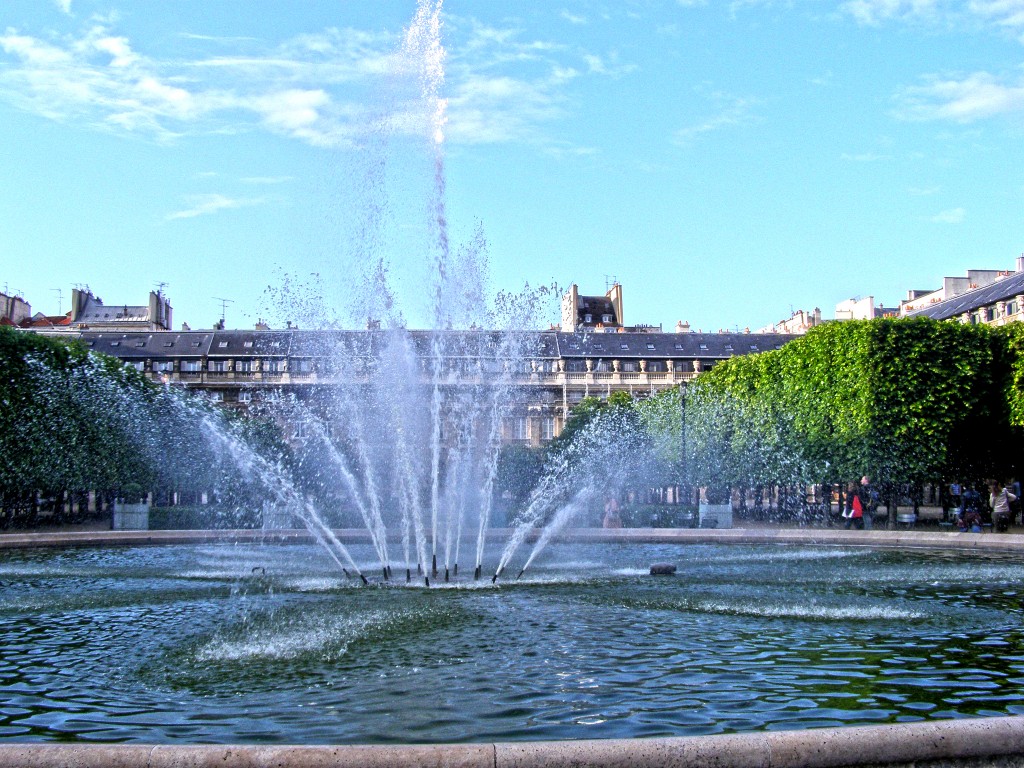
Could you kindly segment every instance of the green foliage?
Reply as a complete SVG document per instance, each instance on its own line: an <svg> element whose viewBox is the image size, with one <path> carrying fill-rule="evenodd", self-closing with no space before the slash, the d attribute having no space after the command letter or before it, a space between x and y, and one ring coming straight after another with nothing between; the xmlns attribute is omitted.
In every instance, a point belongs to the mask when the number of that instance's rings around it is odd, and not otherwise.
<svg viewBox="0 0 1024 768"><path fill-rule="evenodd" d="M1024 424L1024 334L1018 331L994 333L986 327L921 319L883 320L823 324L779 350L725 361L693 381L685 398L685 466L688 479L700 485L753 486L763 484L838 482L868 474L879 483L922 482L950 476L969 477L992 471L997 456L986 448L994 436L1007 434L1007 388L1011 410ZM1010 359L1017 365L1012 382L1001 388Z"/></svg>
<svg viewBox="0 0 1024 768"><path fill-rule="evenodd" d="M213 430L250 447L273 464L287 461L289 452L274 421L232 418L200 399L151 384L142 374L115 359L93 353L76 343L0 327L0 476L0 502L7 517L35 506L36 498L63 500L67 495L94 492L100 497L140 500L154 490L158 501L165 501L175 492L194 497L206 492L226 504L258 507L265 497L252 477L243 477L226 441L210 441Z"/></svg>

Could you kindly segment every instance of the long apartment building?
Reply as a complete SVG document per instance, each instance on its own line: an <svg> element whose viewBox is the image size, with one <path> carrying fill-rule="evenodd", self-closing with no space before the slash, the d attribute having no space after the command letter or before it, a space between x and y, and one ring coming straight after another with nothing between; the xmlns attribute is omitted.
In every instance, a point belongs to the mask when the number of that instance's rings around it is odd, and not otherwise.
<svg viewBox="0 0 1024 768"><path fill-rule="evenodd" d="M503 434L508 441L539 444L558 435L571 407L587 396L605 397L619 390L642 396L683 383L729 357L779 348L793 336L782 334L723 333L597 332L591 330L518 332L513 344L496 331L406 331L400 335L415 361L398 369L386 367L387 348L398 336L390 331L236 330L138 331L62 329L59 335L76 339L93 351L116 357L156 382L204 392L227 407L248 409L266 398L288 393L312 402L330 388L367 386L381 376L418 376L424 385L437 380L444 388L493 384L507 387L507 418Z"/></svg>

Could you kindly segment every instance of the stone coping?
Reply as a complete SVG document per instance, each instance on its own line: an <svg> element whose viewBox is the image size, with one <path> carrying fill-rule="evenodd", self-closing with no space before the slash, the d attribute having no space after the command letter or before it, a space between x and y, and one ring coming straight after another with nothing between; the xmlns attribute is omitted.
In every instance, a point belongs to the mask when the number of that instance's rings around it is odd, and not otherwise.
<svg viewBox="0 0 1024 768"><path fill-rule="evenodd" d="M948 549L967 551L1024 552L1024 534L1009 534L906 530L846 530L842 529L765 527L760 528L706 529L631 528L625 529L576 528L563 531L557 538L586 542L683 544L728 543L754 544L759 543L907 548ZM299 529L271 530L82 531L31 533L0 533L0 549L163 545L203 543L310 543L314 541L309 532ZM335 533L343 543L369 542L369 533L361 529L336 529ZM510 529L490 529L487 533L489 539L504 540L511 535ZM534 539L539 533L540 528L533 532Z"/></svg>
<svg viewBox="0 0 1024 768"><path fill-rule="evenodd" d="M300 746L208 745L0 744L0 768L55 768L60 765L81 768L264 768L275 766L362 768L551 768L565 766L597 768L642 768L660 766L682 768L838 768L842 766L1024 766L1024 717L1014 716L789 731L669 738L390 746Z"/></svg>

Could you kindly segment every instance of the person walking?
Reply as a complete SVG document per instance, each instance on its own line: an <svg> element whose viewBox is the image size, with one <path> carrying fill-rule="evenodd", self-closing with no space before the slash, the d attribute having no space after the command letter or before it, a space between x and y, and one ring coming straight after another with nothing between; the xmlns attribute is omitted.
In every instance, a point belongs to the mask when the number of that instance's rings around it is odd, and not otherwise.
<svg viewBox="0 0 1024 768"><path fill-rule="evenodd" d="M861 499L861 492L856 483L850 482L847 487L845 505L843 516L846 520L844 527L847 531L853 527L857 529L863 529L864 525L864 508Z"/></svg>

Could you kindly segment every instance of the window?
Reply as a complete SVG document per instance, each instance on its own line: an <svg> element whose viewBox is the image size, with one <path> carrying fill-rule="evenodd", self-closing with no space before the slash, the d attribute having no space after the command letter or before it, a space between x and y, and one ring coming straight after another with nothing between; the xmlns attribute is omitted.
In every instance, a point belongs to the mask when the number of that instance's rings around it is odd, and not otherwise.
<svg viewBox="0 0 1024 768"><path fill-rule="evenodd" d="M236 372L241 372L248 373L253 370L253 361L250 359L245 359L236 361L235 366Z"/></svg>
<svg viewBox="0 0 1024 768"><path fill-rule="evenodd" d="M222 341L218 343L218 347L221 348L227 348L228 346L228 342L226 341Z"/></svg>
<svg viewBox="0 0 1024 768"><path fill-rule="evenodd" d="M612 322L612 316L608 314L604 314L603 316L602 314L602 322L604 323L608 323Z"/></svg>
<svg viewBox="0 0 1024 768"><path fill-rule="evenodd" d="M645 347L649 350L655 350L655 344L653 343L647 343Z"/></svg>
<svg viewBox="0 0 1024 768"><path fill-rule="evenodd" d="M120 343L119 341L114 341L112 342L111 343L111 347L117 347L121 344Z"/></svg>
<svg viewBox="0 0 1024 768"><path fill-rule="evenodd" d="M637 361L626 361L621 364L621 370L625 372L635 372L639 369Z"/></svg>
<svg viewBox="0 0 1024 768"><path fill-rule="evenodd" d="M1008 315L1015 315L1018 311L1016 301L1008 301L1006 307L1006 311Z"/></svg>
<svg viewBox="0 0 1024 768"><path fill-rule="evenodd" d="M269 360L266 367L270 372L283 372L287 370L287 362L282 359Z"/></svg>
<svg viewBox="0 0 1024 768"><path fill-rule="evenodd" d="M292 360L291 370L300 373L307 373L311 372L312 368L311 360L307 359Z"/></svg>
<svg viewBox="0 0 1024 768"><path fill-rule="evenodd" d="M591 323L592 321L592 315L590 314L585 314L584 318L584 322L587 323Z"/></svg>
<svg viewBox="0 0 1024 768"><path fill-rule="evenodd" d="M157 372L169 372L173 371L174 366L173 361L157 361L153 363L153 370Z"/></svg>
<svg viewBox="0 0 1024 768"><path fill-rule="evenodd" d="M705 343L701 343L699 346L700 350L705 352L708 351L708 345Z"/></svg>
<svg viewBox="0 0 1024 768"><path fill-rule="evenodd" d="M195 360L182 360L180 366L181 372L197 372L201 371L201 361Z"/></svg>
<svg viewBox="0 0 1024 768"><path fill-rule="evenodd" d="M224 393L225 392L221 391L214 390L209 392L209 396L213 401L220 402L224 401Z"/></svg>
<svg viewBox="0 0 1024 768"><path fill-rule="evenodd" d="M244 348L252 348L255 342L251 341L247 341L243 344Z"/></svg>
<svg viewBox="0 0 1024 768"><path fill-rule="evenodd" d="M673 347L677 350L682 350L683 348L683 344L681 343L675 343Z"/></svg>
<svg viewBox="0 0 1024 768"><path fill-rule="evenodd" d="M163 343L163 347L171 347L173 346L173 342L172 341L168 341Z"/></svg>
<svg viewBox="0 0 1024 768"><path fill-rule="evenodd" d="M135 341L134 346L138 348L145 347L146 343L145 341Z"/></svg>
<svg viewBox="0 0 1024 768"><path fill-rule="evenodd" d="M133 369L140 372L144 370L144 363L141 361L131 361L125 363L125 366Z"/></svg>
<svg viewBox="0 0 1024 768"><path fill-rule="evenodd" d="M727 344L724 348L726 352L730 353L734 352L734 348L731 344Z"/></svg>
<svg viewBox="0 0 1024 768"><path fill-rule="evenodd" d="M541 421L541 440L551 440L554 438L555 424L555 418L552 416L544 416Z"/></svg>
<svg viewBox="0 0 1024 768"><path fill-rule="evenodd" d="M228 371L227 361L223 360L211 360L208 364L208 369L210 372L223 373Z"/></svg>
<svg viewBox="0 0 1024 768"><path fill-rule="evenodd" d="M516 440L525 440L529 439L529 422L526 416L509 418L507 423L508 435L509 439Z"/></svg>
<svg viewBox="0 0 1024 768"><path fill-rule="evenodd" d="M252 396L253 394L251 390L241 390L238 395L238 401L241 403L248 403L252 401Z"/></svg>
<svg viewBox="0 0 1024 768"><path fill-rule="evenodd" d="M620 345L620 349L623 350L628 350L630 346L626 343L621 343Z"/></svg>

